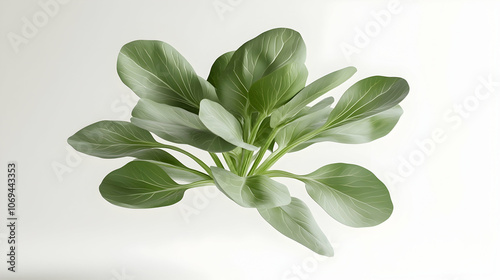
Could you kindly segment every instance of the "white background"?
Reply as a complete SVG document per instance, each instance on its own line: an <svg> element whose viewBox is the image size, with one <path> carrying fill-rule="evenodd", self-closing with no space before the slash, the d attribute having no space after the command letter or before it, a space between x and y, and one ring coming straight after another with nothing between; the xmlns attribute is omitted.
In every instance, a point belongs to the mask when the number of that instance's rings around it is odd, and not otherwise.
<svg viewBox="0 0 500 280"><path fill-rule="evenodd" d="M31 1L0 0L0 9L0 180L2 189L6 189L6 162L15 161L18 165L18 273L8 272L5 260L7 228L0 225L0 279L101 279L105 280L204 279L242 279L437 280L500 279L500 247L499 164L500 86L496 85L489 94L478 99L474 94L482 79L499 81L500 23L500 4L494 1L396 1L396 10L388 10L389 1L251 1L247 0L165 1L69 1L53 6L49 16L41 6L49 0ZM356 145L322 143L283 158L276 167L296 173L308 173L328 163L345 162L362 165L375 173L389 187L395 207L393 216L380 226L362 229L349 228L333 220L307 196L301 183L284 179L292 193L306 202L336 250L334 258L322 258L271 228L254 210L241 208L222 195L208 193L204 190L188 192L178 205L150 210L131 210L110 205L99 194L98 187L104 175L126 163L128 159L104 160L76 153L66 144L66 139L84 126L103 119L127 120L135 97L116 75L116 58L122 45L136 39L155 39L168 42L184 55L202 77L206 77L214 59L262 32L275 27L289 27L301 32L308 49L309 82L350 64L358 68L357 74L343 86L329 93L336 98L355 81L371 75L401 76L410 83L410 94L401 104L405 111L398 125L388 136L368 144ZM6 221L6 190L0 190L0 219ZM383 9L391 14L382 25L374 21ZM26 21L41 25L23 36ZM349 55L342 50L348 45L357 51ZM23 38L22 43L12 43L13 34ZM194 153L209 161L206 153L192 149ZM440 141L431 140L433 133L441 133ZM186 209L196 210L196 214L186 216ZM370 32L363 42L361 33ZM456 109L465 105L461 116Z"/></svg>

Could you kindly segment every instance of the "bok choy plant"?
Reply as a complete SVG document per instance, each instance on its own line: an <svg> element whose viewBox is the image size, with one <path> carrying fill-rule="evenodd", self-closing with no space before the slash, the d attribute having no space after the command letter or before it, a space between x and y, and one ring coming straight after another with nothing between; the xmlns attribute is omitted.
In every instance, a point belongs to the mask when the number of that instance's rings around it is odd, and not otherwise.
<svg viewBox="0 0 500 280"><path fill-rule="evenodd" d="M287 177L303 182L309 196L337 221L351 227L366 227L376 225L386 220L392 213L393 207L388 189L372 172L358 165L343 163L332 163L307 174L298 174L272 169L273 165L286 154L299 151L315 143L326 141L355 144L366 143L387 135L397 123L403 111L398 104L406 97L410 88L404 79L396 77L373 76L361 80L350 86L335 104L333 97L319 98L347 80L357 71L354 67L347 67L328 74L306 85L308 73L305 63L306 47L300 34L292 29L278 28L263 33L245 43L236 50L225 53L215 60L207 79L198 76L184 57L170 45L160 41L140 40L125 44L118 55L117 70L120 78L140 99L132 112L130 122L105 120L90 125L82 129L68 139L69 144L82 153L103 158L133 157L132 161L108 174L98 188L103 197L112 204L130 208L150 208L167 206L179 202L187 190L213 184L231 200L243 207L254 208L275 229L319 254L333 256L333 249L304 202L291 196L286 186L272 178ZM174 144L186 144L208 152L214 163L208 163ZM188 167L173 156L171 152L183 154L192 159L200 168Z"/></svg>

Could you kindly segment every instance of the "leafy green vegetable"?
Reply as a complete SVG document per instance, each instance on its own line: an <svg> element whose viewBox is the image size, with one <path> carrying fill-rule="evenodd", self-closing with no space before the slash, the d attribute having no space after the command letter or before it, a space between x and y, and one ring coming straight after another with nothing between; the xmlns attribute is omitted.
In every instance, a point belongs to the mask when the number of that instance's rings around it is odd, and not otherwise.
<svg viewBox="0 0 500 280"><path fill-rule="evenodd" d="M248 93L251 86L260 79L285 65L289 63L296 63L300 64L305 62L306 52L305 45L300 34L294 30L283 28L278 28L263 33L244 44L234 52L219 80L219 85L217 92L219 99L224 107L238 116L244 116L247 112L249 107L248 100Z"/></svg>
<svg viewBox="0 0 500 280"><path fill-rule="evenodd" d="M354 227L360 227L375 226L386 220L392 213L393 207L388 190L382 182L372 173L368 170L362 167L352 164L337 163L324 166L309 174L305 175L297 175L282 171L272 170L265 173L269 176L276 177L287 177L299 180L304 182L308 193L328 214L338 221L346 225Z"/></svg>
<svg viewBox="0 0 500 280"><path fill-rule="evenodd" d="M252 145L245 143L243 137L243 132L240 124L236 118L219 104L215 102L206 99L202 100L199 115L201 122L212 132L233 145L249 150L257 150L258 148Z"/></svg>
<svg viewBox="0 0 500 280"><path fill-rule="evenodd" d="M68 139L69 144L78 151L87 154L103 158L116 158L128 156L132 156L137 153L146 149L159 148L164 146L157 142L148 131L140 128L128 122L120 121L101 121L90 125L82 129Z"/></svg>
<svg viewBox="0 0 500 280"><path fill-rule="evenodd" d="M273 112L271 119L271 126L274 127L292 117L301 110L305 106L316 99L344 82L352 76L356 72L356 68L352 67L349 67L333 72L313 82L296 94L294 98Z"/></svg>
<svg viewBox="0 0 500 280"><path fill-rule="evenodd" d="M396 125L403 112L398 104L408 95L409 87L403 78L376 76L368 77L352 84L336 103L332 97L320 98L352 77L357 72L353 66L334 71L306 85L308 73L305 63L306 49L300 33L286 28L276 28L263 33L245 43L235 51L226 52L216 59L206 80L198 75L184 57L171 46L163 42L142 40L126 44L119 53L117 69L121 80L141 98L133 110L130 122L118 121L102 121L83 128L68 139L68 143L80 152L104 158L134 157L133 161L107 175L100 186L101 196L115 205L132 208L149 208L167 206L179 202L187 189L213 184L230 199L241 206L256 209L269 224L283 234L319 254L333 256L333 250L305 203L297 198L291 197L287 187L271 177L287 177L303 182L310 197L333 218L343 224L354 227L374 226L388 219L394 209L389 191L377 177L365 168L353 164L337 163L326 165L307 175L298 175L283 171L271 170L272 166L287 153L302 150L313 144L324 141L351 144L367 143L387 135ZM188 145L208 153L214 163L207 163L197 155L170 143ZM198 164L198 168L189 167L166 150L182 154Z"/></svg>
<svg viewBox="0 0 500 280"><path fill-rule="evenodd" d="M155 164L163 169L172 179L187 182L193 182L203 180L210 180L211 177L197 170L189 168L183 164L173 156L167 152L163 150L159 149L150 149L148 150L144 150L139 152L133 155L139 160L150 162Z"/></svg>
<svg viewBox="0 0 500 280"><path fill-rule="evenodd" d="M157 103L146 99L141 99L132 112L131 122L137 126L150 131L162 138L168 141L176 143L188 144L207 151L214 152L229 151L235 147L220 137L212 133L203 123L198 115L178 107L174 107L169 105Z"/></svg>
<svg viewBox="0 0 500 280"><path fill-rule="evenodd" d="M112 172L105 177L99 188L101 195L110 202L116 205L131 208L150 208L166 206L174 204L181 200L185 191L190 188L212 183L209 181L200 181L195 183L183 185L174 182L166 172L160 167L150 162L132 161L121 168Z"/></svg>
<svg viewBox="0 0 500 280"><path fill-rule="evenodd" d="M121 80L141 98L149 99L157 102L183 108L190 111L196 112L202 99L207 98L216 100L214 95L215 91L207 91L206 88L212 87L209 83L203 79L198 77L192 67L182 55L169 44L159 41L140 40L131 42L123 46L118 57L117 69Z"/></svg>
<svg viewBox="0 0 500 280"><path fill-rule="evenodd" d="M394 128L403 112L402 108L398 105L394 107L370 117L328 129L320 133L290 151L293 152L303 149L315 143L328 141L349 144L358 144L367 143L382 137L386 135Z"/></svg>
<svg viewBox="0 0 500 280"><path fill-rule="evenodd" d="M286 102L290 99L300 90L305 86L307 75L307 70L304 64L290 63L255 82L250 88L248 94L250 103L254 109L265 115L269 115L274 108Z"/></svg>
<svg viewBox="0 0 500 280"><path fill-rule="evenodd" d="M327 118L331 110L329 106L324 107L323 104L320 104L311 108L307 108L306 112L300 117L294 120L287 124L287 126L280 130L276 137L276 141L280 147L286 147L290 143L296 141L305 135L314 131L318 129L323 125Z"/></svg>
<svg viewBox="0 0 500 280"><path fill-rule="evenodd" d="M218 58L217 58L212 67L209 74L207 81L211 83L213 86L218 88L220 84L219 82L220 78L223 74L230 60L234 53L234 51L230 51L222 55Z"/></svg>
<svg viewBox="0 0 500 280"><path fill-rule="evenodd" d="M262 217L277 230L286 236L300 243L319 254L327 256L333 256L333 250L328 240L315 221L310 211L305 203L296 198L293 198L290 204L284 206L272 208L265 208L259 209L259 212Z"/></svg>
<svg viewBox="0 0 500 280"><path fill-rule="evenodd" d="M373 76L362 80L356 83L348 89L340 99L339 102L332 111L327 122L330 128L339 125L366 118L394 107L405 98L409 91L409 85L403 78L391 77Z"/></svg>
<svg viewBox="0 0 500 280"><path fill-rule="evenodd" d="M299 178L305 182L307 191L312 198L331 216L340 222L348 226L359 227L375 226L386 220L392 213L393 207L388 190L383 183L379 180L368 170L359 166L350 164L337 163L324 166L312 173Z"/></svg>
<svg viewBox="0 0 500 280"><path fill-rule="evenodd" d="M231 172L221 168L211 167L216 186L231 199L243 207L264 208L268 208L286 205L290 203L291 199L289 192L286 186L273 180L266 176L262 175L254 175L246 177L240 177Z"/></svg>

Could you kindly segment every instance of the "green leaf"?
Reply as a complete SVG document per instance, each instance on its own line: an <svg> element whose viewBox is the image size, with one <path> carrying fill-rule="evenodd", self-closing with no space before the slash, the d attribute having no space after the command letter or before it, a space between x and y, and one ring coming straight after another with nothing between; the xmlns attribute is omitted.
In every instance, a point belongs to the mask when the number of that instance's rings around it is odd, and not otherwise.
<svg viewBox="0 0 500 280"><path fill-rule="evenodd" d="M154 102L146 99L141 99L132 112L131 122L137 126L148 130L164 139L175 143L186 144L211 152L223 152L233 150L234 146L218 136L212 133L201 121L197 115L184 109Z"/></svg>
<svg viewBox="0 0 500 280"><path fill-rule="evenodd" d="M138 160L151 162L159 166L173 179L191 183L192 182L203 180L209 180L212 178L206 174L190 168L186 166L169 153L163 150L157 149L150 149L148 150L144 150L139 152L134 155Z"/></svg>
<svg viewBox="0 0 500 280"><path fill-rule="evenodd" d="M141 161L132 161L124 166L108 174L103 180L99 188L101 195L109 202L116 205L129 208L152 208L166 206L174 204L181 200L185 191L190 187L187 185L181 185L174 182L162 168L153 163Z"/></svg>
<svg viewBox="0 0 500 280"><path fill-rule="evenodd" d="M201 100L205 98L214 98L214 92L211 85L206 81L198 77L192 67L182 55L170 45L161 41L147 40L137 40L129 43L123 46L118 57L117 70L121 80L141 98L146 98L161 103L183 108L192 112L197 112Z"/></svg>
<svg viewBox="0 0 500 280"><path fill-rule="evenodd" d="M250 87L248 95L250 103L257 111L266 115L269 115L275 107L280 106L289 100L304 87L307 79L308 72L304 64L293 63L289 63L268 75L258 80Z"/></svg>
<svg viewBox="0 0 500 280"><path fill-rule="evenodd" d="M213 101L217 101L218 103L218 99L215 87L212 84L205 80L201 77L198 76L198 79L200 82L202 90L204 93L205 98L203 99L208 99Z"/></svg>
<svg viewBox="0 0 500 280"><path fill-rule="evenodd" d="M261 216L273 227L284 235L300 243L315 252L322 255L329 256L333 256L333 249L328 240L315 221L310 211L304 202L298 199L293 197L290 204L279 207L264 209L258 209Z"/></svg>
<svg viewBox="0 0 500 280"><path fill-rule="evenodd" d="M216 59L213 65L212 66L207 80L215 87L218 88L220 83L221 76L223 76L224 71L234 53L234 51L230 51L225 53Z"/></svg>
<svg viewBox="0 0 500 280"><path fill-rule="evenodd" d="M310 196L332 217L343 224L354 227L365 227L377 225L388 219L393 210L393 205L388 191L384 184L372 173L368 170L362 167L356 165L341 163L337 163L324 166L308 175L298 176L306 185L306 189Z"/></svg>
<svg viewBox="0 0 500 280"><path fill-rule="evenodd" d="M248 177L241 177L231 172L221 168L215 167L211 167L215 184L222 192L232 200L241 206L246 207L250 207L267 208L285 205L290 203L290 195L286 186L273 180L266 176L262 175L256 175Z"/></svg>
<svg viewBox="0 0 500 280"><path fill-rule="evenodd" d="M332 99L326 99L321 102L301 113L302 116L287 124L284 128L280 130L276 137L276 141L281 149L287 146L287 145L296 141L301 137L321 127L325 122L331 110L330 106Z"/></svg>
<svg viewBox="0 0 500 280"><path fill-rule="evenodd" d="M291 118L288 121L290 122L306 115L315 113L316 112L324 109L331 106L334 102L334 98L332 97L327 97L322 100L311 107L307 106L305 107L296 114Z"/></svg>
<svg viewBox="0 0 500 280"><path fill-rule="evenodd" d="M409 85L404 79L396 77L373 76L359 81L352 86L343 94L338 103L332 111L327 122L330 127L338 126L372 116L376 114L394 107L406 97L409 91Z"/></svg>
<svg viewBox="0 0 500 280"><path fill-rule="evenodd" d="M359 166L341 163L328 165L306 175L297 175L284 171L269 169L288 152L293 152L322 141L359 144L369 142L384 136L394 128L403 111L398 104L408 94L409 86L403 78L375 76L359 81L348 89L332 109L334 98L328 97L317 103L324 95L350 78L357 70L352 66L331 73L305 86L308 74L305 64L306 48L299 32L285 28L277 28L265 32L248 41L236 50L224 53L215 60L206 80L196 74L193 68L180 53L167 43L151 40L133 41L123 46L118 56L117 69L120 79L141 98L132 112L131 122L103 121L84 128L68 139L68 143L81 152L105 158L134 157L133 161L107 175L98 188L104 198L115 205L132 208L151 208L171 205L181 200L187 189L213 184L238 205L256 209L269 224L286 236L323 255L332 256L333 250L305 203L291 196L286 186L272 179L276 177L287 177L303 181L308 193L329 215L344 224L355 227L375 226L392 215L393 207L389 192L383 183L369 171ZM176 145L158 142L159 138L208 151L215 167L211 167L198 157ZM201 171L186 166L175 157L179 153L195 162Z"/></svg>
<svg viewBox="0 0 500 280"><path fill-rule="evenodd" d="M304 64L306 53L305 45L299 33L293 30L284 28L277 28L265 32L247 42L235 51L230 60L220 80L217 89L218 96L223 106L237 116L244 116L247 114L248 98L248 92L253 83L267 75L289 63L293 63Z"/></svg>
<svg viewBox="0 0 500 280"><path fill-rule="evenodd" d="M356 68L352 67L347 67L331 73L322 77L308 85L298 93L288 102L273 112L271 116L271 127L275 127L291 118L307 105L329 91L338 86L350 78L356 72Z"/></svg>
<svg viewBox="0 0 500 280"><path fill-rule="evenodd" d="M217 103L206 99L201 101L199 116L202 123L212 132L233 145L249 150L253 151L259 148L244 142L241 125L237 119L223 107Z"/></svg>
<svg viewBox="0 0 500 280"><path fill-rule="evenodd" d="M313 138L301 144L292 150L290 151L293 152L303 149L311 144L328 141L349 144L358 144L367 143L382 137L386 135L394 128L403 112L402 108L398 105L390 109L382 112L370 117L328 129L320 133Z"/></svg>
<svg viewBox="0 0 500 280"><path fill-rule="evenodd" d="M138 127L131 123L123 121L100 121L83 128L72 136L68 138L68 143L78 151L90 155L103 158L116 158L128 156L132 156L136 153L143 150L158 147L164 146L157 142L148 131Z"/></svg>

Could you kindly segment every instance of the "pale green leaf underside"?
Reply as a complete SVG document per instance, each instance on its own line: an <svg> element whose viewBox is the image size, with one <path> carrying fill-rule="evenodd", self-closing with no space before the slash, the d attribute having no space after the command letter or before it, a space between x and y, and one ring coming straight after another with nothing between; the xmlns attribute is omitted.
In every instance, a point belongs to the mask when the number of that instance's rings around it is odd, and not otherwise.
<svg viewBox="0 0 500 280"><path fill-rule="evenodd" d="M367 143L377 139L386 135L394 128L403 112L402 108L398 105L393 108L387 110L370 117L326 130L314 138L315 142L328 141L351 144L356 144Z"/></svg>
<svg viewBox="0 0 500 280"><path fill-rule="evenodd" d="M261 216L272 226L282 234L300 243L315 252L322 255L329 256L333 256L334 252L328 240L317 224L306 204L297 198L293 197L290 204L279 207L264 209L258 209Z"/></svg>
<svg viewBox="0 0 500 280"><path fill-rule="evenodd" d="M262 175L256 175L248 177L241 177L231 172L221 168L215 167L211 167L215 184L228 197L241 206L248 207L269 208L284 205L290 203L290 195L286 186L273 180L266 176Z"/></svg>
<svg viewBox="0 0 500 280"><path fill-rule="evenodd" d="M184 109L154 102L146 99L141 99L132 112L132 117L131 122L137 126L150 131L164 139L175 143L186 144L205 150L212 152L221 152L233 150L234 146L218 136L212 133L201 121L197 115Z"/></svg>
<svg viewBox="0 0 500 280"><path fill-rule="evenodd" d="M311 107L307 106L302 109L296 114L291 118L288 120L287 125L293 121L306 115L309 115L326 108L331 106L334 102L334 98L332 97L326 97Z"/></svg>
<svg viewBox="0 0 500 280"><path fill-rule="evenodd" d="M340 126L351 122L366 118L392 108L397 105L405 98L408 93L409 89L408 83L403 78L394 77L372 76L359 81L349 88L341 97L329 116L328 122L330 127Z"/></svg>
<svg viewBox="0 0 500 280"><path fill-rule="evenodd" d="M158 147L164 146L155 140L148 131L138 127L129 122L121 121L100 121L83 128L72 136L68 138L68 143L78 151L86 154L103 158L116 158L128 156L132 156L136 153L143 150Z"/></svg>
<svg viewBox="0 0 500 280"><path fill-rule="evenodd" d="M290 143L297 141L301 137L317 129L322 126L325 122L331 110L329 106L331 99L327 99L323 101L312 107L307 109L301 116L288 124L277 134L276 139L276 143L282 148L286 147Z"/></svg>
<svg viewBox="0 0 500 280"><path fill-rule="evenodd" d="M304 88L288 102L280 107L271 114L271 127L275 127L280 124L291 118L307 105L329 91L338 86L350 78L356 72L356 68L352 67L347 67L326 75L316 80Z"/></svg>
<svg viewBox="0 0 500 280"><path fill-rule="evenodd" d="M331 216L338 221L346 225L354 227L365 227L377 225L388 219L392 212L393 206L389 192L385 186L375 175L365 168L353 164L337 163L324 166L317 170L307 175L299 176L299 179L305 182L307 191L312 198Z"/></svg>
<svg viewBox="0 0 500 280"><path fill-rule="evenodd" d="M394 128L403 112L402 108L398 105L395 107L367 118L345 124L328 129L309 140L304 142L292 150L291 152L299 151L315 143L324 142L333 142L349 144L358 144L367 143L380 138L386 135Z"/></svg>
<svg viewBox="0 0 500 280"><path fill-rule="evenodd" d="M254 151L259 148L244 142L243 137L243 133L240 122L220 104L207 99L201 100L199 116L201 121L211 132L234 145L249 150Z"/></svg>

